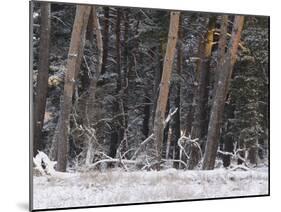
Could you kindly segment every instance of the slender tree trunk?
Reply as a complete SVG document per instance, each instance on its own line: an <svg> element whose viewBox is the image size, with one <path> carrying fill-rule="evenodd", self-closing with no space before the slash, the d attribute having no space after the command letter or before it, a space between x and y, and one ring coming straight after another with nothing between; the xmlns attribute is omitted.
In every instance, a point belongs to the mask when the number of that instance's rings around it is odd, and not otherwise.
<svg viewBox="0 0 281 212"><path fill-rule="evenodd" d="M104 10L104 22L103 39L103 52L102 63L101 74L104 74L106 70L107 59L108 55L108 44L109 38L108 40L109 34L109 7L105 7Z"/></svg>
<svg viewBox="0 0 281 212"><path fill-rule="evenodd" d="M117 81L116 94L120 97L120 95L122 96L120 92L122 87L121 64L121 49L120 47L121 37L120 38L121 33L120 24L121 26L121 10L119 7L117 10L116 26L115 30L116 40L116 47L115 45L116 51L116 60L117 64L116 65ZM110 151L109 156L111 157L115 157L116 155L116 151L117 149L122 136L123 136L123 131L122 118L118 117L117 120L114 120L114 126L112 130L111 137ZM113 115L117 115L120 110L120 103L116 99L113 104ZM117 98L117 99L121 100L121 98Z"/></svg>
<svg viewBox="0 0 281 212"><path fill-rule="evenodd" d="M189 110L187 114L186 124L185 131L186 135L191 135L192 129L192 125L194 118L195 104L196 106L195 96L197 88L197 86L193 85L192 87L192 91L190 95L187 96L187 98L188 98L192 101L189 107Z"/></svg>
<svg viewBox="0 0 281 212"><path fill-rule="evenodd" d="M144 136L144 139L148 137L149 135L149 127L150 111L150 104L151 102L149 96L148 89L145 90L145 94L144 103L145 103L144 108L144 114L143 123L142 132Z"/></svg>
<svg viewBox="0 0 281 212"><path fill-rule="evenodd" d="M166 53L164 61L162 77L160 85L159 95L155 115L154 126L154 130L156 150L156 159L158 164L156 165L157 170L160 170L160 165L162 153L163 132L164 130L165 114L169 92L170 80L172 71L172 67L175 53L178 34L179 20L180 12L171 12L170 17L170 23Z"/></svg>
<svg viewBox="0 0 281 212"><path fill-rule="evenodd" d="M162 47L162 42L159 42L158 51L158 68L155 68L154 73L154 78L153 95L153 100L152 117L152 126L154 125L155 113L157 105L157 101L159 93L159 86L162 75L163 67Z"/></svg>
<svg viewBox="0 0 281 212"><path fill-rule="evenodd" d="M123 65L124 69L123 80L123 86L122 91L123 97L122 95L123 102L123 106L122 110L123 114L123 119L124 133L123 137L126 137L128 122L128 108L129 86L130 81L129 80L129 73L131 68L131 64L129 61L130 58L129 55L130 48L129 43L130 26L129 23L129 9L124 9L124 14L123 12L124 18L124 39L123 46L124 50L123 53L124 61ZM127 142L126 145L127 147Z"/></svg>
<svg viewBox="0 0 281 212"><path fill-rule="evenodd" d="M168 128L167 137L167 141L166 150L165 159L168 160L170 155L171 142L172 138L172 132L173 134L172 129L172 127L170 127Z"/></svg>
<svg viewBox="0 0 281 212"><path fill-rule="evenodd" d="M195 110L195 115L194 126L192 134L192 137L201 139L205 136L207 132L208 122L208 100L209 86L210 62L212 50L213 41L213 37L216 21L216 19L213 15L209 20L208 26L208 30L204 38L203 42L200 43L199 51L200 59L198 66L199 82L197 102Z"/></svg>
<svg viewBox="0 0 281 212"><path fill-rule="evenodd" d="M142 131L145 139L147 138L153 129L150 128L150 120L153 121L154 105L153 103L156 102L155 99L157 100L156 96L157 94L157 89L160 80L159 77L157 79L157 73L159 73L159 70L156 68L154 68L154 82L158 81L158 83L153 83L153 85L149 84L149 81L144 87L144 94L145 92L144 101L144 105L145 103L143 110L144 110L143 129ZM150 56L151 60L150 59L151 64L155 64L155 61L159 62L158 61L158 57L157 59L156 54L157 49L156 47L152 47L149 52L150 52ZM142 63L142 59L140 62ZM151 90L151 95L150 93Z"/></svg>
<svg viewBox="0 0 281 212"><path fill-rule="evenodd" d="M48 86L49 61L50 32L50 3L43 2L40 4L41 12L41 18L40 35L39 58L39 64L37 81L37 85L34 106L34 114L33 147L33 153L34 157L37 153L37 150L42 150L43 146L42 141L42 129L44 122L44 116L45 112Z"/></svg>
<svg viewBox="0 0 281 212"><path fill-rule="evenodd" d="M216 18L217 17L213 16L209 18L208 29L204 38L203 42L201 41L199 45L199 55L200 59L198 65L199 80L198 95L199 96L195 97L197 101L195 109L195 115L193 127L192 132L192 138L199 138L201 141L207 133L208 121L208 100L209 86L210 64L214 33L215 26L216 22ZM200 159L200 153L197 145L193 144L192 143L190 151L190 158L189 162L188 169L193 169L198 163Z"/></svg>
<svg viewBox="0 0 281 212"><path fill-rule="evenodd" d="M258 138L256 138L254 143L250 146L248 152L248 156L247 158L251 164L256 165L258 164L258 149L259 151L258 144Z"/></svg>
<svg viewBox="0 0 281 212"><path fill-rule="evenodd" d="M228 21L228 17L227 15L223 15L221 18L220 36L218 46L218 52L217 67L215 75L215 80L214 89L213 93L215 94L217 85L218 83L219 76L219 72L217 71L221 70L219 68L223 62L223 59L225 55L225 52L227 40L227 33Z"/></svg>
<svg viewBox="0 0 281 212"><path fill-rule="evenodd" d="M96 72L91 76L89 90L89 95L88 100L86 104L86 116L90 118L87 120L87 124L89 128L94 120L95 114L96 113L94 105L96 100L95 95L96 97L96 92L97 82L101 73L102 68L103 48L102 36L99 21L97 14L96 7L94 6L93 5L92 10L90 17L89 23L93 23L89 30L93 30L95 34L97 46L98 48L98 62L96 70ZM93 160L93 151L94 145L93 140L89 139L87 146L88 152L87 150L86 161L86 165L89 165Z"/></svg>
<svg viewBox="0 0 281 212"><path fill-rule="evenodd" d="M218 63L215 75L215 80L214 89L213 93L215 94L216 93L216 89L218 84L219 74L220 69L219 68L222 64L225 56L225 52L227 41L227 33L228 21L228 17L227 15L223 15L221 18L220 36L219 40L218 49L218 60L217 58ZM223 147L225 152L228 152L233 153L234 147L234 141L232 136L228 135L227 134L224 140L224 144ZM230 166L231 162L231 155L223 155L223 163L224 167L226 167Z"/></svg>
<svg viewBox="0 0 281 212"><path fill-rule="evenodd" d="M223 61L224 61L221 66L218 83L211 112L208 131L207 142L204 156L202 169L207 170L214 169L215 161L219 142L220 132L220 124L222 119L222 115L224 110L225 100L226 95L228 91L229 80L232 73L234 64L236 60L236 57L242 29L243 28L244 16L235 16L234 25L232 30L232 34L228 50Z"/></svg>
<svg viewBox="0 0 281 212"><path fill-rule="evenodd" d="M175 119L173 129L172 131L173 135L173 148L175 156L174 160L175 159L179 159L179 148L177 143L179 138L181 137L181 119L180 121L181 115L181 84L180 79L176 84L176 88L177 92L175 100L175 107L178 108L174 118ZM179 21L178 37L179 43L178 41L177 52L177 74L180 75L181 75L182 71L183 59L183 52L182 45L183 39L182 41L183 35L182 24L182 20L181 15ZM178 163L175 163L175 167L176 165Z"/></svg>
<svg viewBox="0 0 281 212"><path fill-rule="evenodd" d="M87 27L89 16L91 10L91 6L77 6L75 18L72 32L67 64L66 69L64 89L63 100L61 103L61 118L58 143L58 171L66 171L68 151L68 132L70 115L72 107L72 98L77 75L79 71L84 47L86 29Z"/></svg>
<svg viewBox="0 0 281 212"><path fill-rule="evenodd" d="M90 126L93 120L93 119L95 112L94 106L96 93L97 82L101 73L102 68L103 48L102 36L99 22L97 14L96 7L93 6L89 17L89 21L90 25L89 30L95 33L96 40L98 51L98 64L97 64L95 72L90 76L89 95L88 99L86 103L86 107L87 125Z"/></svg>
<svg viewBox="0 0 281 212"><path fill-rule="evenodd" d="M234 144L233 137L230 135L226 135L224 141L224 151L226 152L233 153L234 148ZM231 162L231 155L223 155L223 166L226 167L230 166Z"/></svg>

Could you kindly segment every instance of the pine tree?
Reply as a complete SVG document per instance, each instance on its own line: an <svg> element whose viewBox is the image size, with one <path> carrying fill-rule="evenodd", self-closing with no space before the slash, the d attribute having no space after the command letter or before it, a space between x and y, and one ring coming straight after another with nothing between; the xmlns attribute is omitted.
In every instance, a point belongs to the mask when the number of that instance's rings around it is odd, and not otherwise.
<svg viewBox="0 0 281 212"><path fill-rule="evenodd" d="M233 25L232 35L228 49L228 52L226 53L224 61L220 67L218 83L213 103L210 118L208 130L207 141L205 152L204 156L202 169L207 170L214 169L216 156L218 148L220 132L222 117L224 110L225 101L229 86L229 82L233 69L236 59L238 47L239 44L244 21L244 16L235 16L234 27Z"/></svg>
<svg viewBox="0 0 281 212"><path fill-rule="evenodd" d="M68 134L70 114L72 109L72 100L74 89L74 85L77 79L77 75L79 71L82 57L85 39L86 30L91 9L91 6L77 6L76 12L71 39L69 51L68 55L67 70L65 75L65 79L63 99L61 103L61 115L60 113L61 118L59 130L58 147L58 171L66 171L68 154Z"/></svg>
<svg viewBox="0 0 281 212"><path fill-rule="evenodd" d="M38 150L42 150L43 146L42 137L42 130L44 122L44 117L46 105L48 86L49 61L50 43L50 16L51 12L50 3L44 2L40 4L41 14L40 36L39 57L39 64L37 81L37 85L35 98L34 105L34 117L33 140L33 155L35 156Z"/></svg>
<svg viewBox="0 0 281 212"><path fill-rule="evenodd" d="M165 117L165 113L168 99L169 89L170 83L169 83L172 71L173 61L175 53L178 34L179 20L180 12L171 12L170 21L170 25L168 37L168 41L166 51L163 68L162 77L160 84L159 94L157 104L155 115L154 126L154 130L156 149L157 170L160 170L160 165L162 154L162 146L164 129Z"/></svg>

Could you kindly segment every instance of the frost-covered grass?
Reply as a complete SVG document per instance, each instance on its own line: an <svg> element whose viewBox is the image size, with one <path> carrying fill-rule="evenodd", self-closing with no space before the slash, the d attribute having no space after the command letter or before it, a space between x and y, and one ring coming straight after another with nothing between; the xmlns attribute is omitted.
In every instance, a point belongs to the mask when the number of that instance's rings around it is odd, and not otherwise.
<svg viewBox="0 0 281 212"><path fill-rule="evenodd" d="M110 170L103 172L74 173L65 174L59 177L48 177L44 176L38 177L34 177L34 209L87 206L115 204L160 201L196 199L222 197L257 195L267 194L268 190L268 176L267 169L255 169L247 171L233 171L222 169L218 169L211 171L186 171L171 169L158 172L154 171L143 171L125 172L121 170Z"/></svg>

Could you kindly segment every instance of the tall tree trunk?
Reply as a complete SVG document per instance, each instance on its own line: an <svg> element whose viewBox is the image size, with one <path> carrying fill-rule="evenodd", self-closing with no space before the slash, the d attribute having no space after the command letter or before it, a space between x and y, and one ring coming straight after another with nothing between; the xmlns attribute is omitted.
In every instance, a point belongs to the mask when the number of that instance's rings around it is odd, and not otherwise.
<svg viewBox="0 0 281 212"><path fill-rule="evenodd" d="M90 118L87 120L87 124L89 128L94 120L94 119L96 111L94 106L96 99L95 100L96 92L97 82L101 73L102 68L103 48L102 36L99 22L97 14L96 8L94 5L92 8L92 13L91 11L90 18L89 22L92 25L89 30L93 30L95 34L97 46L98 48L98 62L96 70L96 72L91 76L89 90L89 96L86 105L86 116ZM86 165L89 165L93 160L93 151L94 145L93 140L89 139L87 146Z"/></svg>
<svg viewBox="0 0 281 212"><path fill-rule="evenodd" d="M128 123L128 108L129 86L128 86L130 82L129 80L130 78L128 77L131 69L131 64L129 61L130 58L129 55L130 48L129 43L130 26L129 23L129 9L124 9L123 15L124 19L124 39L123 46L124 50L123 53L124 61L123 65L124 69L123 80L123 89L122 87L123 93L122 91L123 97L122 95L123 102L122 106L123 118L124 132L124 136L126 136Z"/></svg>
<svg viewBox="0 0 281 212"><path fill-rule="evenodd" d="M181 108L181 82L179 79L178 82L176 84L176 90L177 92L175 100L175 107L178 108L174 118L175 119L173 129L172 131L173 135L173 147L175 154L175 158L173 159L179 159L179 148L177 142L181 135L181 122L180 117L181 119L181 112L180 114ZM182 24L182 20L181 15L179 21L178 37L179 43L178 41L177 52L177 74L180 76L182 72L183 58L183 51L182 47L183 39L182 41L183 35Z"/></svg>
<svg viewBox="0 0 281 212"><path fill-rule="evenodd" d="M42 143L42 129L44 122L44 116L45 112L48 86L49 61L50 32L50 3L43 2L40 4L41 14L40 39L39 54L39 64L37 81L37 85L34 106L34 112L33 145L33 153L34 157L37 154L37 150L42 150L43 146Z"/></svg>
<svg viewBox="0 0 281 212"><path fill-rule="evenodd" d="M157 105L157 101L159 93L159 89L160 81L162 76L163 66L162 48L162 41L159 42L158 51L158 58L157 56L158 63L158 67L154 69L154 73L153 94L153 98L152 119L152 126L154 125L155 113Z"/></svg>
<svg viewBox="0 0 281 212"><path fill-rule="evenodd" d="M170 12L170 24L169 29L168 40L165 57L164 61L163 70L160 86L159 95L155 115L154 126L154 130L156 150L157 170L160 170L160 165L162 153L163 134L165 122L165 114L167 103L169 91L170 81L172 71L172 67L175 53L178 34L179 20L180 12Z"/></svg>
<svg viewBox="0 0 281 212"><path fill-rule="evenodd" d="M149 83L151 82L147 81L145 86L144 87L144 94L145 92L144 101L144 109L143 107L144 114L142 131L145 139L147 138L153 129L150 128L150 124L151 122L153 123L154 103L156 104L157 96L157 88L159 84L160 79L159 75L159 71L158 68L154 68L154 79L154 83ZM152 60L148 61L152 64L155 64L155 61L159 62L158 57L156 57L156 55L157 47L152 47L149 52L150 52L150 59ZM140 58L140 63L143 64L142 60ZM152 124L151 124L152 127L154 125ZM157 82L159 83L155 83L155 82ZM150 93L151 90L151 95Z"/></svg>
<svg viewBox="0 0 281 212"><path fill-rule="evenodd" d="M225 98L228 91L230 77L232 73L234 64L235 63L242 29L243 28L244 16L235 16L234 25L232 30L232 34L228 50L226 54L220 67L218 84L217 87L211 112L208 131L207 142L204 156L202 169L207 170L214 169L215 161L219 142L220 132L220 126L224 109L225 102Z"/></svg>
<svg viewBox="0 0 281 212"><path fill-rule="evenodd" d="M209 18L208 28L205 37L204 35L204 40L200 42L199 47L199 55L200 59L198 65L199 80L198 95L196 98L196 102L194 122L192 130L192 138L199 138L201 141L207 133L208 121L208 100L209 86L210 64L214 33L215 26L216 22L216 18L217 17L213 16ZM193 169L198 163L200 159L200 153L197 145L193 144L192 143L190 151L190 157L188 169Z"/></svg>
<svg viewBox="0 0 281 212"><path fill-rule="evenodd" d="M63 99L61 103L61 119L59 131L58 148L58 171L66 171L68 151L68 132L70 115L72 107L72 98L77 75L79 71L84 47L86 29L87 27L89 16L91 10L91 6L77 6L75 18L72 32L67 64L66 69Z"/></svg>
<svg viewBox="0 0 281 212"><path fill-rule="evenodd" d="M98 64L97 64L95 72L90 74L90 82L88 94L89 96L86 103L86 109L85 107L86 113L86 123L89 127L91 123L92 123L95 112L94 106L96 93L97 82L101 73L102 68L103 48L102 36L100 28L100 26L97 14L96 7L93 6L89 17L88 29L90 34L95 34L96 42L98 50ZM92 38L94 37L93 35Z"/></svg>
<svg viewBox="0 0 281 212"><path fill-rule="evenodd" d="M115 30L116 40L116 47L115 45L116 51L116 65L117 81L116 94L120 97L121 93L120 93L122 86L121 65L121 50L120 46L121 38L121 31L120 27L121 23L121 10L119 7L117 10L116 26ZM123 134L122 117L118 116L114 122L114 126L112 130L111 137L110 149L109 156L111 157L115 157L116 155L116 151L118 147L120 141ZM120 110L120 103L117 99L121 100L121 98L118 98L114 101L113 106L113 116L117 115Z"/></svg>
<svg viewBox="0 0 281 212"><path fill-rule="evenodd" d="M218 84L219 74L220 69L219 68L222 64L225 56L225 52L227 41L227 35L228 21L228 17L227 15L223 15L221 18L220 36L219 40L218 49L217 70L216 68L215 79L214 89L213 93L215 94L216 93L216 89ZM223 147L225 152L228 152L233 153L234 147L234 143L233 136L230 135L226 135L223 142L224 142ZM223 155L223 163L224 167L228 167L231 163L231 155ZM231 125L231 123L227 124L230 125Z"/></svg>
<svg viewBox="0 0 281 212"><path fill-rule="evenodd" d="M108 44L109 38L108 40L109 34L109 7L105 7L104 10L104 22L103 39L103 50L102 63L101 74L104 74L106 70L107 59L108 55Z"/></svg>
<svg viewBox="0 0 281 212"><path fill-rule="evenodd" d="M217 67L216 71L215 76L215 80L214 89L213 93L215 94L217 85L218 83L219 76L219 72L217 72L221 69L217 68L220 67L223 61L224 55L225 57L225 52L227 40L227 33L228 21L228 17L227 15L223 15L221 18L220 36L218 44L218 52Z"/></svg>
<svg viewBox="0 0 281 212"><path fill-rule="evenodd" d="M197 102L195 110L195 118L193 126L192 137L201 139L205 136L207 132L208 122L207 114L208 108L208 102L209 82L210 62L212 50L213 40L214 31L216 22L216 18L217 17L213 16L209 18L208 29L204 38L203 42L200 43L199 48L199 54L200 60L198 65L199 81L198 93Z"/></svg>

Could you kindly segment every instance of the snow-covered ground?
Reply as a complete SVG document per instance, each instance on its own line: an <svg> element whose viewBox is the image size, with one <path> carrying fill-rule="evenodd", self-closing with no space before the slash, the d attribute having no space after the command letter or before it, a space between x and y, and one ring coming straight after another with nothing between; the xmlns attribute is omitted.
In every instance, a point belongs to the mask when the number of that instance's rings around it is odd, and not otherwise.
<svg viewBox="0 0 281 212"><path fill-rule="evenodd" d="M121 170L110 170L103 172L96 171L89 173L74 173L64 174L58 177L48 177L44 176L38 177L34 177L34 209L85 206L116 204L159 201L197 199L220 197L226 197L256 195L268 194L268 172L267 168L260 168L247 171L232 171L224 169L218 169L211 171L187 171L171 169L158 172L156 171L143 171L125 172Z"/></svg>

